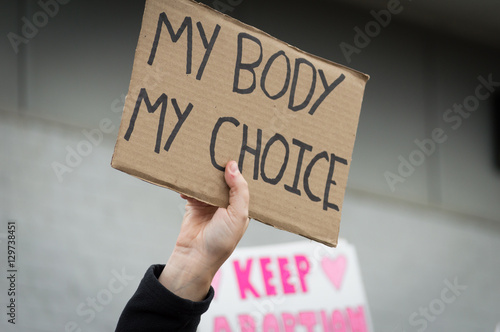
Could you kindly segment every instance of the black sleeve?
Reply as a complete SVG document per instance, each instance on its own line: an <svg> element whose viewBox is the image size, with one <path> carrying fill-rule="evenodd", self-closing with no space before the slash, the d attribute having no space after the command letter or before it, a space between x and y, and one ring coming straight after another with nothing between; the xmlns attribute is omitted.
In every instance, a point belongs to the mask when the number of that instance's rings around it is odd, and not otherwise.
<svg viewBox="0 0 500 332"><path fill-rule="evenodd" d="M181 298L171 292L160 283L158 279L165 265L153 265L148 269L137 290L125 307L120 317L116 330L117 332L140 331L146 331L150 332L161 331L172 331L195 332L200 321L201 315L207 311L214 295L214 291L212 287L204 300L200 302L195 302Z"/></svg>

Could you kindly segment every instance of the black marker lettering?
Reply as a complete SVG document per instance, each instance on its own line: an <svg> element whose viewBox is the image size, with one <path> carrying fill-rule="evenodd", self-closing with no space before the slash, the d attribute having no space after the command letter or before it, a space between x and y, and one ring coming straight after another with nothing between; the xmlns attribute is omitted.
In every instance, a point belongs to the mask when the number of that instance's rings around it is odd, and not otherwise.
<svg viewBox="0 0 500 332"><path fill-rule="evenodd" d="M250 35L246 33L240 33L238 36L238 44L236 64L235 69L235 73L233 85L233 92L241 94L249 94L253 92L256 87L256 74L254 68L258 67L262 63L263 53L262 45L259 39ZM258 60L252 63L242 63L243 55L243 39L251 40L260 47L260 54ZM246 70L250 72L253 76L253 81L250 87L246 88L239 88L240 74L240 70Z"/></svg>
<svg viewBox="0 0 500 332"><path fill-rule="evenodd" d="M215 149L216 141L219 130L223 123L228 122L234 124L237 128L240 124L240 122L236 119L232 117L222 117L220 118L219 118L213 129L211 138L210 147L210 153L212 165L217 169L221 171L225 171L225 167L221 166L216 162L215 157Z"/></svg>
<svg viewBox="0 0 500 332"><path fill-rule="evenodd" d="M257 143L255 149L251 148L247 145L248 135L248 126L244 123L243 132L243 138L242 143L239 160L239 167L240 171L243 171L243 166L245 154L247 152L255 156L254 167L254 172L253 179L258 181L258 174L260 159L261 148L262 134L262 130L260 129L257 130Z"/></svg>
<svg viewBox="0 0 500 332"><path fill-rule="evenodd" d="M303 109L307 107L312 98L313 97L316 85L316 69L312 63L307 60L303 58L297 58L295 64L294 76L293 78L289 102L289 109L296 112ZM313 76L310 89L308 94L306 98L302 104L298 105L294 105L295 101L295 94L297 87L300 72L300 68L302 64L309 66L312 70Z"/></svg>
<svg viewBox="0 0 500 332"><path fill-rule="evenodd" d="M290 83L291 71L291 66L289 58L286 55L284 51L280 51L271 56L266 65L262 74L261 81L261 88L266 95L268 97L273 100L279 99L285 94L288 89ZM287 75L282 90L272 97L267 90L265 84L267 77L268 73L272 66L275 61L279 56L283 56L285 58L287 65Z"/></svg>
<svg viewBox="0 0 500 332"><path fill-rule="evenodd" d="M203 26L201 22L197 22L197 26L204 46L206 50L203 60L198 71L196 79L201 80L204 70L209 59L215 43L219 34L221 27L217 24L214 30L214 32L210 40L210 42L208 42Z"/></svg>
<svg viewBox="0 0 500 332"><path fill-rule="evenodd" d="M265 147L262 157L261 170L261 176L264 181L273 185L279 183L283 176L288 163L289 155L289 145L285 138L281 134L276 133L268 142ZM276 141L280 141L285 148L285 155L283 163L279 172L277 176L273 179L268 178L265 172L265 164L268 153L271 147Z"/></svg>
<svg viewBox="0 0 500 332"><path fill-rule="evenodd" d="M317 109L326 98L339 84L343 82L345 78L344 74L342 74L330 85L329 86L324 73L322 70L318 70L325 90L311 108L309 112L309 114L313 115Z"/></svg>
<svg viewBox="0 0 500 332"><path fill-rule="evenodd" d="M173 105L177 116L178 120L176 124L165 145L164 149L168 152L173 142L181 127L189 115L193 108L193 106L190 102L184 112L181 112L176 99L171 99Z"/></svg>
<svg viewBox="0 0 500 332"><path fill-rule="evenodd" d="M328 210L328 208L335 209L333 210L339 211L339 207L335 204L331 203L328 201L329 197L329 193L331 188L331 185L336 185L336 181L333 180L334 171L335 167L335 162L338 162L342 164L347 165L348 164L347 160L343 159L344 158L337 157L332 152L331 156L329 172L326 184L323 205L323 210Z"/></svg>
<svg viewBox="0 0 500 332"><path fill-rule="evenodd" d="M324 151L315 156L311 161L307 167L304 176L304 189L306 193L310 200L314 202L318 202L322 200L321 199L313 194L310 189L309 182L309 177L315 164L321 159L326 159L326 161L329 161L328 152Z"/></svg>
<svg viewBox="0 0 500 332"><path fill-rule="evenodd" d="M186 70L186 74L191 74L192 52L192 42L193 38L192 27L192 21L191 17L186 17L177 32L175 33L171 24L165 12L162 12L159 16L158 24L154 42L152 48L148 62L149 66L153 64L156 54L160 38L162 32L162 28L163 24L165 24L169 32L172 42L176 43L180 38L186 28L188 32L187 39L187 51Z"/></svg>
<svg viewBox="0 0 500 332"><path fill-rule="evenodd" d="M155 152L158 153L160 152L160 148L163 129L165 116L167 108L167 103L168 99L167 95L163 94L158 98L154 105L151 104L148 94L145 88L142 88L139 94L129 125L128 129L124 137L126 141L129 141L135 126L135 123L143 100L146 105L148 113L153 113L157 110L160 105L162 106L158 126L157 136L155 148Z"/></svg>
<svg viewBox="0 0 500 332"><path fill-rule="evenodd" d="M303 158L306 150L308 151L312 151L312 146L311 146L296 139L293 139L293 144L299 147L300 147L297 164L297 166L294 179L293 187L291 187L287 185L284 186L286 190L292 193L296 194L300 196L301 192L298 188L298 186L300 178L301 169L303 161Z"/></svg>

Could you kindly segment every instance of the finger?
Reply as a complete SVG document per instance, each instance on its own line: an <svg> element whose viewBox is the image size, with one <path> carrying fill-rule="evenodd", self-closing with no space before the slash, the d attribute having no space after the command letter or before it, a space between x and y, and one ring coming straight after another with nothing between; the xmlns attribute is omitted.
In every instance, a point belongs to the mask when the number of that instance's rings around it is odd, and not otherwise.
<svg viewBox="0 0 500 332"><path fill-rule="evenodd" d="M229 196L229 205L228 210L237 218L241 220L248 220L249 196L248 184L239 170L236 161L230 161L226 166L225 174L225 178L226 182L230 189Z"/></svg>
<svg viewBox="0 0 500 332"><path fill-rule="evenodd" d="M197 205L200 204L206 204L196 199L183 194L182 194L180 195L182 199L186 200L188 203Z"/></svg>
<svg viewBox="0 0 500 332"><path fill-rule="evenodd" d="M206 203L200 201L196 199L183 194L180 194L180 197L188 202L186 206L199 207L214 207L213 205Z"/></svg>

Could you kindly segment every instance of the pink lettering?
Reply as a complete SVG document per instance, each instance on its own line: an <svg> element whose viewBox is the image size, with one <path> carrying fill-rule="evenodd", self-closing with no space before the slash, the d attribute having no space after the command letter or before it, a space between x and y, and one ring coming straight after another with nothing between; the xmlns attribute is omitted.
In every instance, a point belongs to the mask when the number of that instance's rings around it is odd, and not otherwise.
<svg viewBox="0 0 500 332"><path fill-rule="evenodd" d="M278 258L278 261L281 277L283 288L284 293L287 294L291 294L295 293L295 289L294 285L290 284L289 281L288 281L291 275L289 270L288 269L287 264L288 266L288 259L286 258Z"/></svg>
<svg viewBox="0 0 500 332"><path fill-rule="evenodd" d="M274 278L272 273L268 268L269 263L271 262L271 258L261 258L260 261L263 279L266 291L266 294L269 296L275 295L277 294L276 289L273 285L270 284L270 279Z"/></svg>
<svg viewBox="0 0 500 332"><path fill-rule="evenodd" d="M255 323L253 319L250 315L239 315L238 318L239 323L241 330L241 332L255 332Z"/></svg>
<svg viewBox="0 0 500 332"><path fill-rule="evenodd" d="M246 299L246 291L250 291L256 298L259 298L259 295L255 289L251 284L249 279L250 277L250 273L253 260L249 257L244 268L240 268L239 261L235 260L233 263L239 287L240 295L242 299Z"/></svg>
<svg viewBox="0 0 500 332"><path fill-rule="evenodd" d="M222 317L216 317L214 321L214 332L232 332L232 331L228 322L227 322L226 318L221 316Z"/></svg>
<svg viewBox="0 0 500 332"><path fill-rule="evenodd" d="M263 332L280 332L279 324L277 318L272 314L268 314L264 317L263 326Z"/></svg>
<svg viewBox="0 0 500 332"><path fill-rule="evenodd" d="M316 320L315 313L313 312L302 312L300 313L299 314L299 318L300 324L305 326L307 328L307 332L314 332L314 328L316 325Z"/></svg>
<svg viewBox="0 0 500 332"><path fill-rule="evenodd" d="M339 310L335 310L332 314L333 326L333 332L346 332L346 328L344 318L342 314Z"/></svg>
<svg viewBox="0 0 500 332"><path fill-rule="evenodd" d="M346 332L344 318L342 314L339 310L335 310L332 314L332 319L331 321L329 320L326 312L325 311L321 311L321 317L322 321L323 329L324 332Z"/></svg>
<svg viewBox="0 0 500 332"><path fill-rule="evenodd" d="M356 309L347 308L347 312L352 332L365 332L367 331L366 324L363 307L359 306L356 312Z"/></svg>
<svg viewBox="0 0 500 332"><path fill-rule="evenodd" d="M327 315L325 311L323 309L320 314L321 315L321 319L324 332L331 332L331 324L329 323Z"/></svg>
<svg viewBox="0 0 500 332"><path fill-rule="evenodd" d="M295 319L294 315L287 313L282 313L282 317L284 328L284 332L294 332L295 330Z"/></svg>
<svg viewBox="0 0 500 332"><path fill-rule="evenodd" d="M302 290L305 294L308 291L307 286L305 278L308 273L309 273L310 269L310 264L306 256L302 255L297 255L296 257L295 255L295 260L299 278L301 285Z"/></svg>

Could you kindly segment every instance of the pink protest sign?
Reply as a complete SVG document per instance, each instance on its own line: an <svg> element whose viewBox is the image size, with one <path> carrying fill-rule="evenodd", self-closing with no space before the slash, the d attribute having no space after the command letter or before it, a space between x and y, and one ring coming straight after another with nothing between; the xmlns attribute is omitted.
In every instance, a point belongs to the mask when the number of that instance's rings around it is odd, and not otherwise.
<svg viewBox="0 0 500 332"><path fill-rule="evenodd" d="M237 249L219 271L212 284L216 292L216 296L209 310L202 318L199 331L206 332L342 332L372 332L370 316L355 249L345 241L340 240L338 247L334 249L317 243L305 242Z"/></svg>

